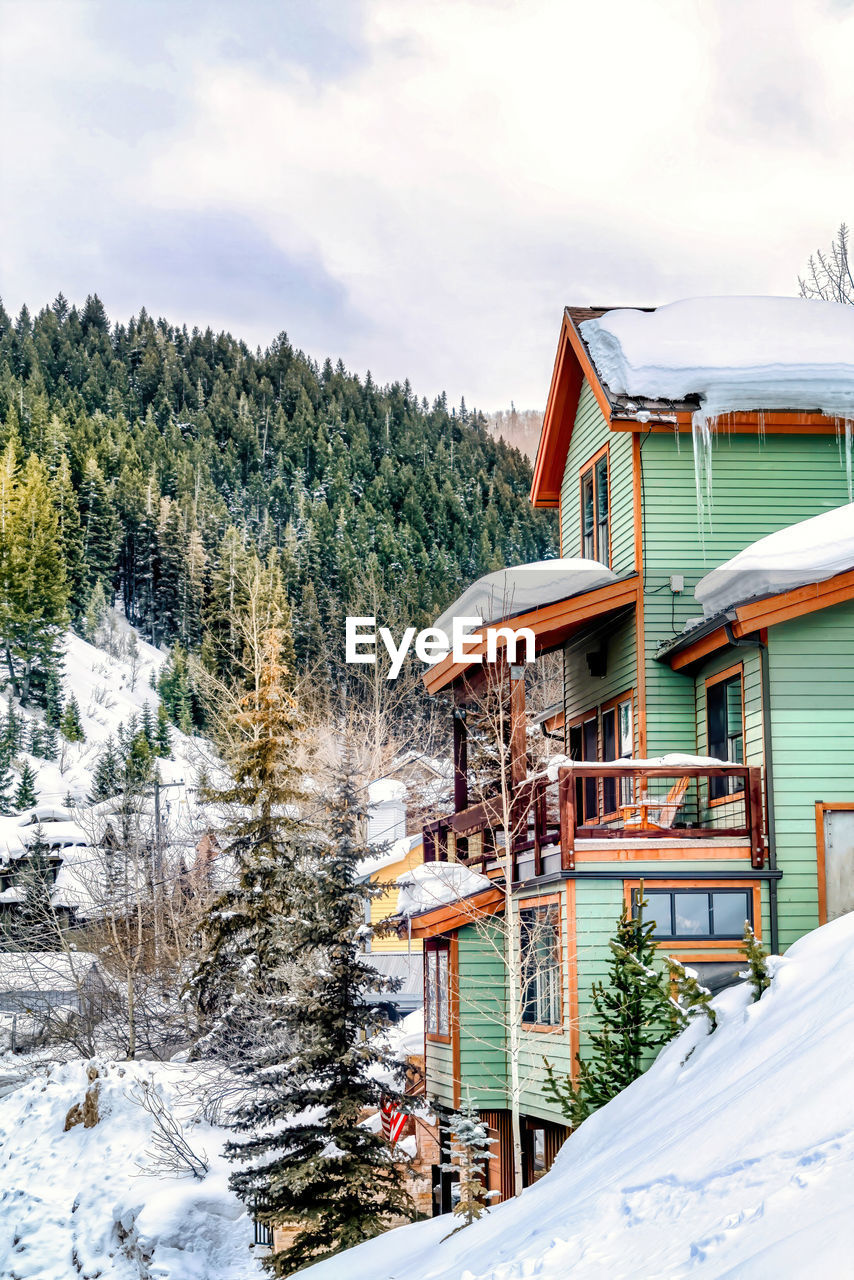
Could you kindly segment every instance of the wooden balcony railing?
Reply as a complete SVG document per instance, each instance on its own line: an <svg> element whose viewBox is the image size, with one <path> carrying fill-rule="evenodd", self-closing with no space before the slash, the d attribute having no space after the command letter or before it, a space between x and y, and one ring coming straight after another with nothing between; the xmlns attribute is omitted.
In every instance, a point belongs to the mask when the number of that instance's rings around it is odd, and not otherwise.
<svg viewBox="0 0 854 1280"><path fill-rule="evenodd" d="M765 858L761 768L742 766L670 765L578 763L560 767L556 779L543 774L527 779L512 791L507 811L498 795L424 826L424 861L458 861L492 874L500 874L510 856L514 881L559 869L574 870L576 846L587 841L652 841L664 848L673 841L735 841L749 845L752 868L762 868Z"/></svg>

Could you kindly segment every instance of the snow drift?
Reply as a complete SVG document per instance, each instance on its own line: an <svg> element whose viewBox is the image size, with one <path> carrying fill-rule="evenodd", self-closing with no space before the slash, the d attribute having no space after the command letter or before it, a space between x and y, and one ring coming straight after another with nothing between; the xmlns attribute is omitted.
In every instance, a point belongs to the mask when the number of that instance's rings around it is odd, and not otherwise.
<svg viewBox="0 0 854 1280"><path fill-rule="evenodd" d="M700 395L702 417L710 417L731 411L760 409L818 411L843 418L854 418L854 307L830 302L781 297L719 297L682 300L648 312L619 308L579 326L600 377L614 393L656 399L681 400L690 395Z"/></svg>
<svg viewBox="0 0 854 1280"><path fill-rule="evenodd" d="M755 542L704 576L695 588L695 597L703 608L705 617L712 617L735 604L788 590L798 586L824 581L854 567L854 504L848 504L784 528Z"/></svg>
<svg viewBox="0 0 854 1280"><path fill-rule="evenodd" d="M587 1122L565 1144L552 1171L518 1199L493 1209L486 1218L445 1240L452 1226L447 1218L401 1228L305 1272L317 1280L483 1280L641 1280L689 1277L765 1280L799 1280L806 1276L850 1276L850 1215L854 1183L854 914L838 919L800 940L774 967L774 981L759 1003L752 1004L746 985L730 989L716 999L719 1027L710 1037L701 1023L694 1024L665 1050L649 1072Z"/></svg>
<svg viewBox="0 0 854 1280"><path fill-rule="evenodd" d="M220 1153L226 1133L195 1117L201 1078L196 1067L150 1063L87 1063L79 1061L56 1067L13 1091L0 1105L0 1275L21 1280L60 1280L80 1276L110 1276L122 1280L244 1280L264 1274L251 1256L253 1228L243 1206L227 1188L229 1168ZM193 1151L205 1153L210 1167L204 1178L150 1171L158 1160L152 1148L154 1119L137 1101L142 1083L151 1082L182 1126ZM97 1108L89 1116L89 1128L82 1121L65 1130L69 1109L83 1103L91 1083L97 1087ZM87 1066L96 1065L100 1076L92 1083L87 1077Z"/></svg>

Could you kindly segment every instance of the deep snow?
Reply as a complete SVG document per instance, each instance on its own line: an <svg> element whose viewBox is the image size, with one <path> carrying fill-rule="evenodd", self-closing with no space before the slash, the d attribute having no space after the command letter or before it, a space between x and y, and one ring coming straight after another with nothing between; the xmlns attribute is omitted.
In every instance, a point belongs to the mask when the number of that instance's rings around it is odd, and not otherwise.
<svg viewBox="0 0 854 1280"><path fill-rule="evenodd" d="M775 966L773 983L760 1002L752 1005L746 984L725 992L715 1000L720 1026L710 1037L700 1021L667 1047L649 1072L592 1118L565 1144L552 1171L516 1200L497 1207L484 1219L449 1238L447 1218L403 1227L305 1272L313 1280L574 1280L747 1280L802 1280L813 1275L835 1280L851 1275L850 1219L854 1185L854 913L834 921L799 941Z"/></svg>
<svg viewBox="0 0 854 1280"><path fill-rule="evenodd" d="M70 1280L107 1276L122 1280L246 1280L264 1274L249 1252L254 1229L242 1205L227 1188L229 1167L220 1154L226 1133L198 1117L201 1069L181 1064L97 1062L100 1121L88 1129L80 1123L66 1132L63 1128L69 1108L83 1100L88 1086L85 1062L77 1061L44 1071L0 1101L0 1275L8 1280ZM211 1169L201 1182L188 1174L153 1176L152 1118L134 1097L143 1080L152 1081L181 1125L194 1151L206 1154Z"/></svg>
<svg viewBox="0 0 854 1280"><path fill-rule="evenodd" d="M647 312L619 308L579 326L600 376L614 393L648 398L680 400L691 394L700 395L702 416L710 418L730 411L760 409L819 411L842 418L854 418L854 309L842 304L797 298L736 296L684 299Z"/></svg>
<svg viewBox="0 0 854 1280"><path fill-rule="evenodd" d="M712 617L735 604L808 584L820 582L854 567L854 504L848 504L786 527L755 542L704 576L696 586L694 595L703 608L705 617Z"/></svg>

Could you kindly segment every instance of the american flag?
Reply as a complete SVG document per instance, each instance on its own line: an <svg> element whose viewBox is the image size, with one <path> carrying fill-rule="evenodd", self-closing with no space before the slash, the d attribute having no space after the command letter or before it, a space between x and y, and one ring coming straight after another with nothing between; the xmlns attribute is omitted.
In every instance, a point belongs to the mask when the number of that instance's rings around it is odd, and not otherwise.
<svg viewBox="0 0 854 1280"><path fill-rule="evenodd" d="M380 1108L383 1134L387 1141L394 1146L398 1140L408 1118L406 1114L398 1109L392 1098L384 1097Z"/></svg>

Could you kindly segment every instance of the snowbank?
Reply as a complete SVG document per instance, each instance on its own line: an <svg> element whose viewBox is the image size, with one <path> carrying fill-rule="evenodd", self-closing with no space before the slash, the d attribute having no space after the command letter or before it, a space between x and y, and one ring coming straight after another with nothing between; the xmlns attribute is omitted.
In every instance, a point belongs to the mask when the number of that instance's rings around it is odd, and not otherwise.
<svg viewBox="0 0 854 1280"><path fill-rule="evenodd" d="M195 1118L200 1078L194 1067L147 1063L98 1063L97 1124L64 1129L69 1108L83 1103L89 1084L84 1061L57 1067L12 1091L0 1104L0 1275L29 1280L60 1280L80 1274L130 1280L156 1276L160 1280L246 1280L264 1274L250 1255L253 1229L242 1205L227 1188L229 1167L220 1155L225 1133ZM206 1154L210 1167L203 1179L163 1172L154 1177L153 1118L137 1101L141 1084L148 1081L159 1091L170 1113L178 1119L194 1152Z"/></svg>
<svg viewBox="0 0 854 1280"><path fill-rule="evenodd" d="M373 857L364 859L359 863L358 874L365 879L388 866L393 865L407 856L413 848L421 843L423 837L419 832L401 838L395 841L386 849L379 852Z"/></svg>
<svg viewBox="0 0 854 1280"><path fill-rule="evenodd" d="M495 571L478 579L435 621L434 626L450 635L454 617L479 617L483 623L496 622L602 586L617 580L616 575L600 562L581 558L561 558L520 565Z"/></svg>
<svg viewBox="0 0 854 1280"><path fill-rule="evenodd" d="M585 321L579 326L600 377L614 393L655 399L681 400L690 394L700 395L703 417L739 410L766 409L817 411L844 418L854 418L854 308L837 303L782 297L716 297L678 301L649 312L627 309L611 310L598 319Z"/></svg>
<svg viewBox="0 0 854 1280"><path fill-rule="evenodd" d="M809 1276L850 1276L850 1211L854 1185L854 914L841 918L805 937L777 962L773 985L758 1004L750 1004L746 985L725 991L715 1002L720 1026L710 1037L698 1022L667 1048L649 1072L579 1129L563 1148L552 1171L518 1199L494 1208L486 1218L445 1240L451 1225L440 1219L399 1229L332 1260L306 1271L309 1280L508 1280L640 1280L700 1277L704 1280L797 1280Z"/></svg>
<svg viewBox="0 0 854 1280"><path fill-rule="evenodd" d="M784 528L757 541L703 577L695 588L695 597L703 608L705 617L712 617L735 604L809 584L823 581L854 566L854 504L848 504Z"/></svg>
<svg viewBox="0 0 854 1280"><path fill-rule="evenodd" d="M492 887L492 883L488 878L461 864L434 861L417 866L398 877L397 883L400 887L397 906L397 915L411 916L474 894Z"/></svg>

